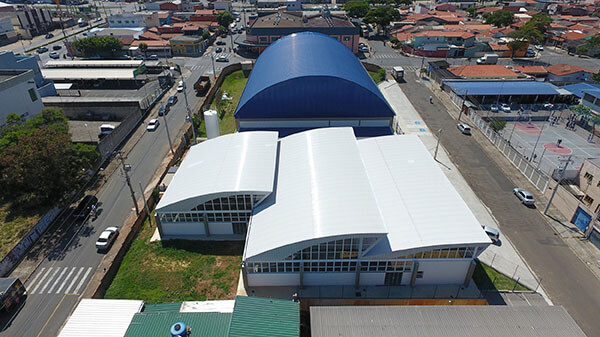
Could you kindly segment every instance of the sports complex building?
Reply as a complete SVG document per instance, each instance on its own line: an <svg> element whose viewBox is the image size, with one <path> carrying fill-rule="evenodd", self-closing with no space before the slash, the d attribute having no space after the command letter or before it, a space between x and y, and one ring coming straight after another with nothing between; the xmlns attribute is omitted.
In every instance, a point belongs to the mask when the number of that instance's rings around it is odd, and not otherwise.
<svg viewBox="0 0 600 337"><path fill-rule="evenodd" d="M236 123L239 131L277 131L283 136L314 128L350 126L354 128L355 134L360 137L387 135L393 134L391 127L395 113L363 66L349 48L339 41L324 34L312 32L304 32L289 35L275 41L257 59L235 112Z"/></svg>
<svg viewBox="0 0 600 337"><path fill-rule="evenodd" d="M173 238L227 240L246 240L242 266L245 286L376 285L462 284L470 281L474 266L474 260L491 242L470 210L416 135L396 135L357 139L351 127L323 128L301 132L279 139L277 132L259 131L224 135L193 146L183 160L156 209L156 217L160 234L163 239Z"/></svg>

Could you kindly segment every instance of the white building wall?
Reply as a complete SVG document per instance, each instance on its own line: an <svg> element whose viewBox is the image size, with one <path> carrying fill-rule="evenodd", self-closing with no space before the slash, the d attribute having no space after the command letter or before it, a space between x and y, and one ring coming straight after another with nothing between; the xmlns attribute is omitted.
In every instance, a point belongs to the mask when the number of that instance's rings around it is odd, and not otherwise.
<svg viewBox="0 0 600 337"><path fill-rule="evenodd" d="M548 74L547 79L548 81L561 83L562 82L572 82L587 81L591 76L591 74L586 72L577 72L577 73L561 76L557 76L551 73Z"/></svg>
<svg viewBox="0 0 600 337"><path fill-rule="evenodd" d="M417 278L415 285L434 285L457 284L462 284L464 281L468 271L471 260L419 260L419 271L423 271L423 278ZM404 275L403 276L403 285L405 281L405 276L410 282L410 275Z"/></svg>
<svg viewBox="0 0 600 337"><path fill-rule="evenodd" d="M303 280L304 285L309 286L319 286L342 285L354 285L356 278L356 272L349 273L329 272L319 273L311 272L309 273L304 273Z"/></svg>
<svg viewBox="0 0 600 337"><path fill-rule="evenodd" d="M205 231L204 224L200 223L190 223L179 222L175 223L166 223L162 224L162 230L164 235L169 236L200 235L206 235Z"/></svg>
<svg viewBox="0 0 600 337"><path fill-rule="evenodd" d="M385 273L361 273L360 276L360 285L362 286L366 286L383 285L385 280ZM404 281L405 275L403 275L403 283Z"/></svg>
<svg viewBox="0 0 600 337"><path fill-rule="evenodd" d="M28 119L41 112L44 107L38 90L32 77L31 79L17 83L13 82L11 87L0 87L0 102L2 102L2 107L0 110L0 125L4 124L6 120L6 116L11 113L14 113ZM35 94L36 99L33 102L29 92L30 88Z"/></svg>
<svg viewBox="0 0 600 337"><path fill-rule="evenodd" d="M248 285L252 287L253 286L299 286L300 280L299 273L259 273L255 274L248 274Z"/></svg>
<svg viewBox="0 0 600 337"><path fill-rule="evenodd" d="M234 234L233 232L233 228L231 223L209 223L209 230L211 235L229 235Z"/></svg>

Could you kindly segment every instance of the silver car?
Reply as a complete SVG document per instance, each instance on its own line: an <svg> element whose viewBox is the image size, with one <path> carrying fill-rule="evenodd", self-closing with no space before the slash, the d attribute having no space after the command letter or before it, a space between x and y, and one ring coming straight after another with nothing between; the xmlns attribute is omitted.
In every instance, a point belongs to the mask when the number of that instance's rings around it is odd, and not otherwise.
<svg viewBox="0 0 600 337"><path fill-rule="evenodd" d="M109 227L104 230L100 235L96 242L96 246L97 250L102 251L107 250L111 245L118 235L119 231L118 227L114 226L116 227Z"/></svg>
<svg viewBox="0 0 600 337"><path fill-rule="evenodd" d="M498 230L494 228L485 225L481 225L482 228L494 243L498 242L500 240L499 237L500 234Z"/></svg>
<svg viewBox="0 0 600 337"><path fill-rule="evenodd" d="M469 125L468 124L460 123L456 125L458 126L457 127L461 132L462 133L466 135L471 135L471 129Z"/></svg>
<svg viewBox="0 0 600 337"><path fill-rule="evenodd" d="M513 191L516 196L520 199L523 204L528 205L534 205L534 199L533 195L529 192L523 189L519 188L514 188Z"/></svg>

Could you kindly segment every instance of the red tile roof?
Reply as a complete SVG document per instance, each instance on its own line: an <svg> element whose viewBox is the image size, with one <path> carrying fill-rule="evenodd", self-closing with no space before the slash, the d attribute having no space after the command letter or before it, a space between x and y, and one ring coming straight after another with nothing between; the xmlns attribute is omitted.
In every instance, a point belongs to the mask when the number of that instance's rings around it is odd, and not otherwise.
<svg viewBox="0 0 600 337"><path fill-rule="evenodd" d="M420 31L422 32L415 33L414 36L418 36L439 37L461 37L464 39L470 38L476 36L472 33L459 31Z"/></svg>
<svg viewBox="0 0 600 337"><path fill-rule="evenodd" d="M133 46L138 46L142 43L144 43L150 47L162 47L169 46L169 42L164 40L136 40L130 45Z"/></svg>
<svg viewBox="0 0 600 337"><path fill-rule="evenodd" d="M498 11L502 9L503 8L497 7L484 7L477 10L477 13L490 13Z"/></svg>
<svg viewBox="0 0 600 337"><path fill-rule="evenodd" d="M574 41L583 39L588 35L572 31L570 32L569 32L562 34L562 37L567 40Z"/></svg>
<svg viewBox="0 0 600 337"><path fill-rule="evenodd" d="M465 65L461 66L448 68L448 70L457 76L466 77L495 77L499 78L506 77L519 77L519 74L501 65Z"/></svg>
<svg viewBox="0 0 600 337"><path fill-rule="evenodd" d="M489 45L493 51L509 51L510 49L507 44L501 44L490 42L489 41Z"/></svg>
<svg viewBox="0 0 600 337"><path fill-rule="evenodd" d="M132 37L120 37L122 38L118 38L121 43L126 46L131 45L134 40L134 38Z"/></svg>
<svg viewBox="0 0 600 337"><path fill-rule="evenodd" d="M513 66L513 70L530 75L546 74L549 72L542 66Z"/></svg>
<svg viewBox="0 0 600 337"><path fill-rule="evenodd" d="M554 65L546 67L546 70L550 73L557 76L562 76L572 74L579 72L583 72L594 73L591 70L573 65L567 64L556 64L558 65Z"/></svg>
<svg viewBox="0 0 600 337"><path fill-rule="evenodd" d="M138 37L142 40L161 40L161 36L157 34L150 31L147 31L143 33Z"/></svg>

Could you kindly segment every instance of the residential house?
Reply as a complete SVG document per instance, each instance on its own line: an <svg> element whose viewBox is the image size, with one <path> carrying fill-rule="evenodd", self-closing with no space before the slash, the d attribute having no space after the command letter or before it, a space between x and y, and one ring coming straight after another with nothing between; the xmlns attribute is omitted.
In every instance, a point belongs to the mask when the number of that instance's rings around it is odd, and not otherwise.
<svg viewBox="0 0 600 337"><path fill-rule="evenodd" d="M415 55L430 57L474 57L475 53L475 36L473 33L460 31L433 31L422 31L412 34L411 39L407 44L403 46L403 51Z"/></svg>
<svg viewBox="0 0 600 337"><path fill-rule="evenodd" d="M590 80L593 73L591 70L577 66L568 64L559 64L550 66L546 67L546 69L548 72L547 80L555 84L560 85L573 83L586 81Z"/></svg>
<svg viewBox="0 0 600 337"><path fill-rule="evenodd" d="M6 121L7 114L14 113L25 119L28 119L41 112L44 106L34 80L35 75L33 70L0 69L0 102L2 102L2 109L0 109L0 128Z"/></svg>
<svg viewBox="0 0 600 337"><path fill-rule="evenodd" d="M41 73L40 67L38 62L39 58L37 55L25 56L17 56L11 51L0 51L0 69L6 69L31 70L34 76L33 79L34 81L40 96L43 97L52 96L56 95L56 90L53 81L44 79Z"/></svg>
<svg viewBox="0 0 600 337"><path fill-rule="evenodd" d="M564 40L563 39L562 47L563 49L567 49L576 48L582 45L586 44L586 39L587 35L583 33L575 31L570 31L561 35L561 36Z"/></svg>
<svg viewBox="0 0 600 337"><path fill-rule="evenodd" d="M159 16L157 12L137 12L135 13L125 13L113 15L109 16L107 20L110 28L123 28L140 27L144 27L148 28L150 27L159 26L160 24Z"/></svg>
<svg viewBox="0 0 600 337"><path fill-rule="evenodd" d="M515 79L520 78L524 76L502 65L462 65L464 66L451 67L447 70L459 77L463 79Z"/></svg>
<svg viewBox="0 0 600 337"><path fill-rule="evenodd" d="M513 66L513 70L521 73L535 78L536 80L543 81L545 80L548 74L548 71L542 66Z"/></svg>
<svg viewBox="0 0 600 337"><path fill-rule="evenodd" d="M586 106L593 110L596 114L600 114L600 88L590 88L588 89L584 89L582 90L583 96L581 100L581 103Z"/></svg>
<svg viewBox="0 0 600 337"><path fill-rule="evenodd" d="M511 48L505 43L489 42L488 44L491 49L492 52L496 54L500 57L503 58L507 58L511 57Z"/></svg>
<svg viewBox="0 0 600 337"><path fill-rule="evenodd" d="M201 36L185 35L177 36L170 39L169 42L172 52L174 56L188 56L192 57L201 56L205 50L208 44L207 41L204 41Z"/></svg>

